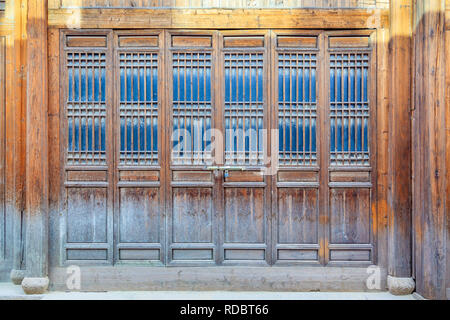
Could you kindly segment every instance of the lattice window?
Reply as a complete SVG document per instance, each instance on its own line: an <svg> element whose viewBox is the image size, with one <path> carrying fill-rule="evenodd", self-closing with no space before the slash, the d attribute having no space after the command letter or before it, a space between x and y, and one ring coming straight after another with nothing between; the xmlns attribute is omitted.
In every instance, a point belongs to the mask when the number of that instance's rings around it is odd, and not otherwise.
<svg viewBox="0 0 450 320"><path fill-rule="evenodd" d="M119 109L120 119L120 163L134 165L150 165L158 163L158 54L154 52L141 52L139 53L119 53L120 103Z"/></svg>
<svg viewBox="0 0 450 320"><path fill-rule="evenodd" d="M225 160L227 164L252 165L259 165L263 163L263 135L264 113L264 87L263 74L264 58L263 53L225 53L225 103L224 107L225 127Z"/></svg>
<svg viewBox="0 0 450 320"><path fill-rule="evenodd" d="M298 53L291 52L287 53L279 53L278 58L278 118L279 140L279 161L280 165L291 165L295 166L316 165L317 161L316 133L317 113L317 104L316 81L317 56L313 53Z"/></svg>
<svg viewBox="0 0 450 320"><path fill-rule="evenodd" d="M199 165L211 162L211 139L212 117L211 72L212 54L206 51L204 52L173 52L173 102L172 106L173 136L172 162L175 164L188 164Z"/></svg>
<svg viewBox="0 0 450 320"><path fill-rule="evenodd" d="M99 52L66 52L67 66L67 75L68 91L66 103L68 132L67 163L70 165L101 165L106 164L106 145L105 141L106 111L105 85L106 81L106 54Z"/></svg>
<svg viewBox="0 0 450 320"><path fill-rule="evenodd" d="M369 53L359 52L346 52L339 53L335 52L330 55L330 159L331 165L348 166L369 166L369 121L370 111L369 107L370 103L369 98L369 67L370 57Z"/></svg>

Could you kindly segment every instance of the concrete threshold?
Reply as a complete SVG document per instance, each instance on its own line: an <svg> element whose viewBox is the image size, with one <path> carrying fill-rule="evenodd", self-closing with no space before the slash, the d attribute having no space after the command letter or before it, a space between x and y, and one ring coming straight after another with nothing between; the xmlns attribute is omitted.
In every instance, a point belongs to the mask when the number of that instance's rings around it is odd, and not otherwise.
<svg viewBox="0 0 450 320"><path fill-rule="evenodd" d="M387 292L278 292L256 291L249 292L243 291L119 291L97 292L71 292L51 291L43 295L26 295L20 286L13 285L12 283L0 283L0 300L417 300L414 295L395 296Z"/></svg>

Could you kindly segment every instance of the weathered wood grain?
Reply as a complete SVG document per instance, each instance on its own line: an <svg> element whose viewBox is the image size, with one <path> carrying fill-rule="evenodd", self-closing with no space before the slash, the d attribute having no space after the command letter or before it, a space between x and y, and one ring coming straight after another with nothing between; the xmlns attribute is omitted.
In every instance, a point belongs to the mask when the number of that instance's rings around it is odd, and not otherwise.
<svg viewBox="0 0 450 320"><path fill-rule="evenodd" d="M26 264L28 276L33 277L47 277L48 267L48 202L49 196L48 181L49 177L48 172L48 78L47 33L47 1L37 1L27 0L26 35L27 81L26 120L26 221L27 225L26 244Z"/></svg>
<svg viewBox="0 0 450 320"><path fill-rule="evenodd" d="M448 195L446 187L446 179L448 175L448 158L446 158L446 115L445 92L445 58L446 51L445 47L444 0L417 0L414 15L415 27L414 42L415 46L414 79L413 148L413 178L414 194L413 198L416 289L424 298L439 299L444 299L446 295L445 271L446 265L446 199Z"/></svg>
<svg viewBox="0 0 450 320"><path fill-rule="evenodd" d="M132 10L120 9L56 9L49 11L49 26L64 28L74 23L81 28L174 28L185 29L189 28L200 29L238 29L261 28L296 28L339 29L356 29L384 27L388 25L388 11L383 9L353 10L346 10L332 9L328 10L312 9L211 9L136 9Z"/></svg>
<svg viewBox="0 0 450 320"><path fill-rule="evenodd" d="M84 8L95 7L113 8L116 7L139 8L165 8L169 7L180 8L299 8L304 7L327 8L386 8L388 5L388 0L50 0L48 5L52 8L69 7L79 6Z"/></svg>
<svg viewBox="0 0 450 320"><path fill-rule="evenodd" d="M388 198L388 222L389 228L388 237L389 241L388 248L389 263L388 268L389 275L396 277L411 277L412 267L411 224L411 122L411 37L412 0L392 0L390 6L391 14L389 47L390 51L390 88L389 97L390 101L389 118L389 153L388 182L390 187Z"/></svg>

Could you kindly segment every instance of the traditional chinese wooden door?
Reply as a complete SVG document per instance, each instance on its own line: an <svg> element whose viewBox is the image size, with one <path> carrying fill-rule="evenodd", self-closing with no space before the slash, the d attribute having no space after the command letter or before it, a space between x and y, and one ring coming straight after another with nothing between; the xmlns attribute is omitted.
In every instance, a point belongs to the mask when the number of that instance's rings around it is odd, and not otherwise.
<svg viewBox="0 0 450 320"><path fill-rule="evenodd" d="M134 30L124 31L99 30L95 31L68 31L61 34L61 58L62 100L61 136L64 167L62 197L62 262L168 265L284 265L369 264L374 262L375 243L374 230L375 210L372 203L376 175L375 170L375 47L372 31L351 31L250 30L228 31Z"/></svg>

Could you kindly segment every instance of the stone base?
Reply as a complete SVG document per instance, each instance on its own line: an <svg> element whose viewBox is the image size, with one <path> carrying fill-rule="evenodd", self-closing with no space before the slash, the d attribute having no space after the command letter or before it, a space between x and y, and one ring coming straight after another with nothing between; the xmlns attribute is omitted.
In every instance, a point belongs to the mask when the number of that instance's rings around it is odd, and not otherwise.
<svg viewBox="0 0 450 320"><path fill-rule="evenodd" d="M21 285L22 282L25 277L26 273L26 271L25 270L21 270L13 269L10 274L10 278L13 284L17 285Z"/></svg>
<svg viewBox="0 0 450 320"><path fill-rule="evenodd" d="M48 277L42 278L35 278L27 277L23 279L22 284L22 288L26 294L42 294L46 292L48 288L49 284L49 280Z"/></svg>
<svg viewBox="0 0 450 320"><path fill-rule="evenodd" d="M404 278L389 276L388 274L387 280L388 288L390 293L396 295L406 295L410 294L414 291L415 287L415 282L413 278Z"/></svg>

